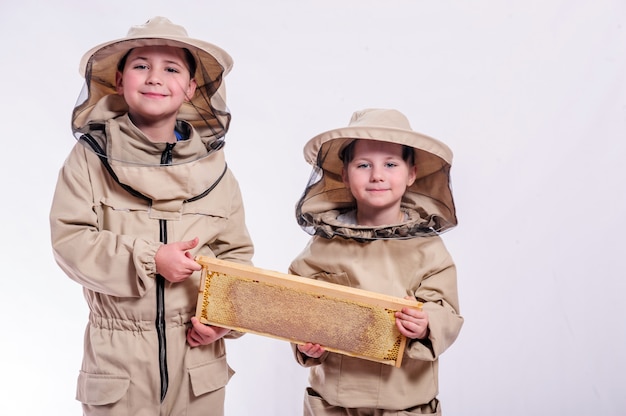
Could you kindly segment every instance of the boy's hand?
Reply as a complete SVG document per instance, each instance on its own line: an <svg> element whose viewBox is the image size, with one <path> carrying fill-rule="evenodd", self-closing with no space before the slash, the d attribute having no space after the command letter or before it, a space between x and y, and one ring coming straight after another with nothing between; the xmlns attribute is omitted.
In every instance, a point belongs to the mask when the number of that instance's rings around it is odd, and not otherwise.
<svg viewBox="0 0 626 416"><path fill-rule="evenodd" d="M304 354L312 358L319 358L326 351L323 347L318 344L308 343L307 343L303 345L297 345L298 350L303 354Z"/></svg>
<svg viewBox="0 0 626 416"><path fill-rule="evenodd" d="M403 307L401 311L395 312L396 324L401 334L411 339L425 339L428 335L428 326L429 322L428 315L425 311L407 307Z"/></svg>
<svg viewBox="0 0 626 416"><path fill-rule="evenodd" d="M201 270L201 266L196 262L191 254L188 250L195 248L200 240L197 237L192 240L172 243L162 245L157 251L155 256L156 272L170 282L175 283L183 281L186 279L195 271Z"/></svg>
<svg viewBox="0 0 626 416"><path fill-rule="evenodd" d="M211 344L224 336L230 331L230 329L207 325L202 324L195 316L191 318L192 327L187 330L187 342L192 347Z"/></svg>

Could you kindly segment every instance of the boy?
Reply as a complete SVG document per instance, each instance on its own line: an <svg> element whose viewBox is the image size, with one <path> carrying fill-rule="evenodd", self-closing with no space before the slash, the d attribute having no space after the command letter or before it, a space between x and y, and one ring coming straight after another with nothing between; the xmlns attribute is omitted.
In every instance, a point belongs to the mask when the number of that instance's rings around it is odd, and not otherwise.
<svg viewBox="0 0 626 416"><path fill-rule="evenodd" d="M198 294L200 266L193 260L196 255L207 255L250 265L254 249L245 225L242 200L236 179L227 167L222 148L231 117L223 98L223 78L233 66L229 54L214 45L188 36L184 28L158 16L142 25L130 28L127 37L98 45L83 56L80 68L86 82L86 94L73 111L72 129L79 142L72 150L60 172L50 214L52 245L56 261L68 276L83 286L90 317L86 330L83 361L76 393L86 415L170 415L223 414L224 388L233 373L226 361L224 336L239 336L221 328L202 325L193 317Z"/></svg>
<svg viewBox="0 0 626 416"><path fill-rule="evenodd" d="M438 234L457 225L455 209L449 185L449 172L452 155L446 144L412 131L406 117L395 110L369 109L354 113L349 126L320 134L305 144L305 157L318 173L306 189L297 206L297 218L300 225L314 236L304 250L291 264L289 273L399 297L411 297L423 303L423 310L406 308L396 313L396 325L409 342L400 368L325 351L315 340L293 348L300 365L310 368L309 387L305 395L304 415L359 415L442 414L438 400L437 359L456 339L463 322L459 312L455 265Z"/></svg>

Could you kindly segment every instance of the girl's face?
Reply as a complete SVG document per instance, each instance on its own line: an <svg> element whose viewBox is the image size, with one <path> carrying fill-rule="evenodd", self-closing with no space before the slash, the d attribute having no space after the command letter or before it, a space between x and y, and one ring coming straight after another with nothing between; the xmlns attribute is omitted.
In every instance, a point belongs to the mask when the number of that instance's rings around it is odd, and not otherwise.
<svg viewBox="0 0 626 416"><path fill-rule="evenodd" d="M196 86L195 80L191 79L185 58L184 52L181 48L166 46L147 46L133 49L127 57L123 72L118 72L116 76L116 83L118 94L123 96L129 108L129 112L133 121L138 127L151 126L164 122L174 120L182 104L193 96Z"/></svg>
<svg viewBox="0 0 626 416"><path fill-rule="evenodd" d="M357 208L357 219L359 224L376 226L401 223L403 218L400 208L402 197L408 186L412 185L416 178L416 166L409 166L402 156L402 145L398 144L371 140L357 140L354 149L354 157L344 168L342 174L344 183L356 200Z"/></svg>

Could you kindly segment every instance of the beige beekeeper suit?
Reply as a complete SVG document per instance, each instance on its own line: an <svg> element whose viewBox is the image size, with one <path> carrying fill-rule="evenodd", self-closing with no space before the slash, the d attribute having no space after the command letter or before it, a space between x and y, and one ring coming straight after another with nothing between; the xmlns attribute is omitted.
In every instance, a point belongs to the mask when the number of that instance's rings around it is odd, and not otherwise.
<svg viewBox="0 0 626 416"><path fill-rule="evenodd" d="M440 414L441 410L438 401L438 358L457 338L463 323L459 310L456 267L439 234L456 226L455 209L449 185L449 173L452 154L446 145L436 140L412 131L406 118L396 110L368 109L354 114L349 127L332 130L314 137L305 147L305 157L317 171L297 207L297 217L301 226L314 235L305 249L290 265L289 272L294 274L398 297L411 296L422 302L429 319L429 334L426 340L410 340L400 368L336 353L326 352L318 359L305 356L294 347L295 356L300 364L310 369L309 385L304 402L305 415L349 415L373 414L371 409L381 409L378 415ZM402 204L405 220L401 223L377 227L359 226L354 223L354 201L341 180L341 151L355 139L373 139L413 146L418 175L416 181L405 193Z"/></svg>
<svg viewBox="0 0 626 416"><path fill-rule="evenodd" d="M78 377L77 396L86 415L219 415L223 413L224 388L233 373L227 362L223 338L209 345L191 348L186 341L186 331L195 312L200 280L199 271L181 283L171 283L155 275L155 253L164 242L186 241L198 237L200 242L190 253L250 264L253 248L245 223L242 199L237 181L226 165L222 143L230 115L222 111L223 119L210 118L213 107L199 118L199 110L188 105L180 111L177 127L188 139L172 144L151 142L129 119L123 99L106 89L103 75L96 77L93 59L87 64L88 99L74 110L73 127L79 140L61 168L50 214L53 251L59 265L69 277L82 285L89 310L89 322L85 331L83 363ZM172 25L169 21L157 20L153 24ZM221 73L231 66L227 59Z"/></svg>

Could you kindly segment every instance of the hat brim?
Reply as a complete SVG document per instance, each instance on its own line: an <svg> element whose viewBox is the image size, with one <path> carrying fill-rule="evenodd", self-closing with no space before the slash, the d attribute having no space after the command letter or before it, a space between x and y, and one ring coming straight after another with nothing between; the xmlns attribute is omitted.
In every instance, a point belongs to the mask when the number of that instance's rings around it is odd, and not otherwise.
<svg viewBox="0 0 626 416"><path fill-rule="evenodd" d="M426 176L441 169L445 165L451 165L453 154L449 147L442 142L426 135L414 131L388 127L369 126L365 127L343 127L327 131L316 136L307 142L304 148L304 157L309 164L319 167L325 171L340 176L343 168L343 162L340 158L340 154L347 145L356 139L380 141L405 145L413 148L415 152L415 161L418 173L418 178Z"/></svg>
<svg viewBox="0 0 626 416"><path fill-rule="evenodd" d="M154 36L148 38L144 37L138 38L125 38L103 43L91 49L84 54L80 62L79 71L84 78L91 63L91 76L96 77L100 82L115 86L115 75L118 63L129 50L140 47L151 46L169 46L183 48L187 48L198 62L198 67L202 66L208 70L209 79L204 79L204 75L200 72L195 75L197 83L200 87L206 83L211 82L221 75L225 76L232 68L233 60L227 52L215 45L201 40L172 36L162 37Z"/></svg>

